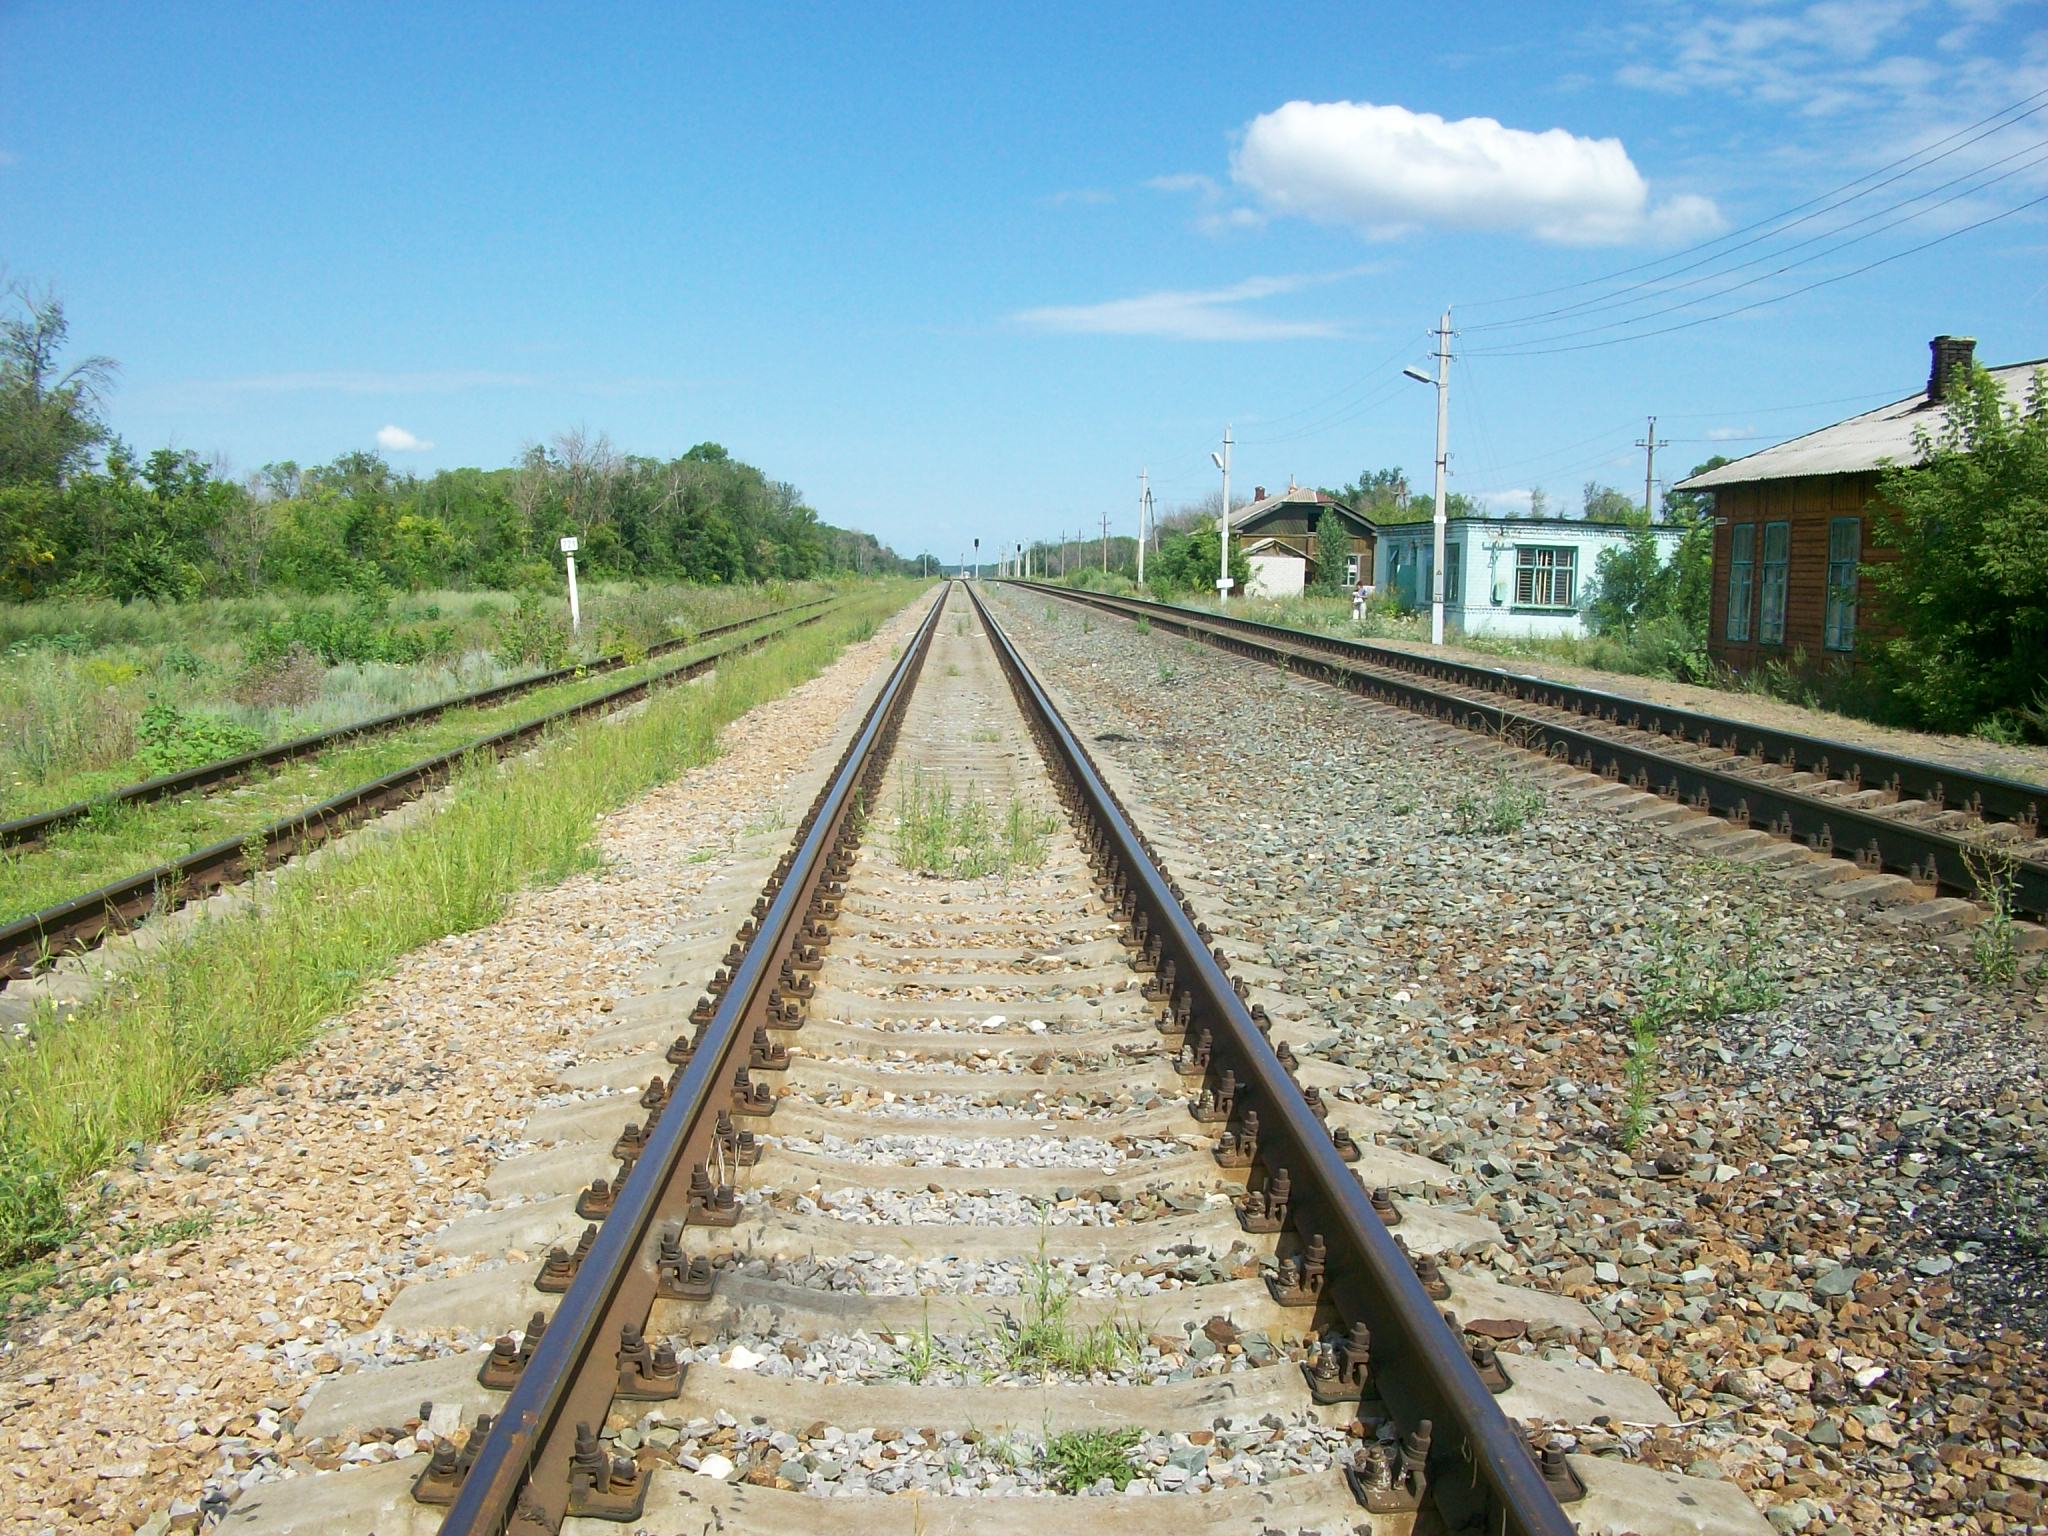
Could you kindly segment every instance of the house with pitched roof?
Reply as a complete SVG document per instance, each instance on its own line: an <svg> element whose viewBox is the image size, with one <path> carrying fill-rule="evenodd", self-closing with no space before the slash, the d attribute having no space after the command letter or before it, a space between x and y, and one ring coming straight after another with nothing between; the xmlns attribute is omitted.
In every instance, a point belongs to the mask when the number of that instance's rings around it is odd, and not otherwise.
<svg viewBox="0 0 2048 1536"><path fill-rule="evenodd" d="M1740 672L1799 651L1813 658L1851 658L1872 633L1871 622L1859 609L1860 568L1896 558L1873 534L1870 512L1882 468L1920 462L1919 433L1939 439L1950 402L1964 391L1974 362L1974 338L1939 336L1932 339L1929 380L1923 391L1678 482L1676 490L1712 492L1716 523L1709 650L1715 659ZM1989 369L2009 400L2025 400L2034 374L2048 358Z"/></svg>
<svg viewBox="0 0 2048 1536"><path fill-rule="evenodd" d="M1264 486L1256 487L1253 501L1235 512L1231 520L1232 537L1238 540L1251 570L1246 596L1275 597L1298 595L1320 577L1317 527L1326 510L1336 513L1348 533L1347 567L1341 579L1346 588L1356 585L1363 571L1369 578L1374 566L1376 527L1370 520L1326 492L1291 486L1284 492L1270 496Z"/></svg>

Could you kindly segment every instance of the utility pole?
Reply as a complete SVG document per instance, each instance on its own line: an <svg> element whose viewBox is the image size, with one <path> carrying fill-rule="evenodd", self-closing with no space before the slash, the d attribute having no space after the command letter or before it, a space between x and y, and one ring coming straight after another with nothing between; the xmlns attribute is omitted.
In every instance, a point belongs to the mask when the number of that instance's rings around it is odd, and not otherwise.
<svg viewBox="0 0 2048 1536"><path fill-rule="evenodd" d="M1141 492L1139 504L1137 556L1137 581L1141 586L1144 581L1144 573L1147 535L1151 499L1148 469L1141 467Z"/></svg>
<svg viewBox="0 0 2048 1536"><path fill-rule="evenodd" d="M1231 429L1227 423L1221 455L1212 451L1211 458L1222 473L1222 501L1219 519L1219 575L1216 584L1220 600L1226 601L1234 584L1229 568L1229 532L1230 504L1229 489L1232 440Z"/></svg>
<svg viewBox="0 0 2048 1536"><path fill-rule="evenodd" d="M1648 419L1648 428L1646 438L1637 440L1635 446L1646 449L1645 510L1646 519L1655 523L1654 498L1654 457L1657 449L1668 446L1668 440L1659 440L1656 436L1656 418L1652 414Z"/></svg>
<svg viewBox="0 0 2048 1536"><path fill-rule="evenodd" d="M1436 353L1437 369L1435 379L1415 367L1403 368L1404 375L1424 384L1434 384L1437 392L1437 416L1433 527L1432 594L1432 644L1442 646L1444 637L1445 571L1447 532L1446 503L1448 408L1448 375L1450 327L1450 311L1445 309L1436 333L1438 347Z"/></svg>
<svg viewBox="0 0 2048 1536"><path fill-rule="evenodd" d="M1101 530L1101 569L1106 575L1107 571L1107 547L1109 519L1106 511L1100 514Z"/></svg>
<svg viewBox="0 0 2048 1536"><path fill-rule="evenodd" d="M1448 376L1450 325L1450 313L1447 307L1440 320L1437 380L1438 397L1433 526L1432 617L1432 643L1440 647L1444 642L1445 573L1447 521L1446 510L1447 488Z"/></svg>

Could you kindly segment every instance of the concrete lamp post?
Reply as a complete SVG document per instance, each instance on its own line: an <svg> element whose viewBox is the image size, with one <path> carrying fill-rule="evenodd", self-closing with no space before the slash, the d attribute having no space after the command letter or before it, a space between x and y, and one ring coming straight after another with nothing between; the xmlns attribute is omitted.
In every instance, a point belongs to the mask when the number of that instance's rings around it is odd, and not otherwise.
<svg viewBox="0 0 2048 1536"><path fill-rule="evenodd" d="M1449 359L1450 313L1445 310L1438 329L1437 371L1434 380L1420 369L1409 367L1402 369L1405 376L1418 382L1435 385L1437 393L1436 447L1434 489L1431 631L1431 643L1440 647L1444 642L1445 568L1447 523L1446 512L1448 363Z"/></svg>
<svg viewBox="0 0 2048 1536"><path fill-rule="evenodd" d="M1229 498L1230 462L1232 443L1231 429L1227 425L1221 453L1211 452L1210 457L1222 475L1222 500L1219 518L1219 575L1216 584L1220 601L1226 601L1234 585L1229 566L1230 506Z"/></svg>

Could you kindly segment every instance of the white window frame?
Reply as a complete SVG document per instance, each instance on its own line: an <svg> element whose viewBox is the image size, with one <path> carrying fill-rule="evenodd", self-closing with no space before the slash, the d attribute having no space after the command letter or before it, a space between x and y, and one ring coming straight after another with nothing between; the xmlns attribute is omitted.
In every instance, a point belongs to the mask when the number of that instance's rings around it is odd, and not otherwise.
<svg viewBox="0 0 2048 1536"><path fill-rule="evenodd" d="M1556 612L1575 612L1577 604L1577 548L1573 546L1538 545L1515 545L1515 607Z"/></svg>

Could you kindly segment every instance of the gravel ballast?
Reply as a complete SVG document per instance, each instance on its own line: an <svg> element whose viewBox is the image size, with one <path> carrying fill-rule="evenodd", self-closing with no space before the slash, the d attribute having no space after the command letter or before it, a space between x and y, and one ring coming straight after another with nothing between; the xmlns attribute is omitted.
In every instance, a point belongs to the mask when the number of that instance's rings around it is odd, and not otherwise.
<svg viewBox="0 0 2048 1536"><path fill-rule="evenodd" d="M1607 1327L1588 1351L1659 1386L1687 1420L1676 1432L1587 1425L1581 1449L1623 1448L1651 1464L1732 1478L1787 1532L2026 1530L2042 1519L2048 1410L2038 1148L2048 1121L2041 1066L2042 977L1987 992L1950 950L1870 925L1866 914L1759 869L1697 856L1653 828L1545 790L1526 824L1498 833L1458 830L1504 784L1541 783L1534 760L1118 620L998 588L996 612L1237 957L1272 968L1277 1002L1309 1031L1314 1053L1366 1072L1397 1147L1438 1158L1468 1178L1474 1212L1500 1223L1507 1242L1472 1256L1502 1278L1584 1300ZM1638 1139L1628 1143L1630 1018L1641 1013L1660 952L1697 971L1717 949L1782 992L1768 1007L1676 1023L1651 1053Z"/></svg>

